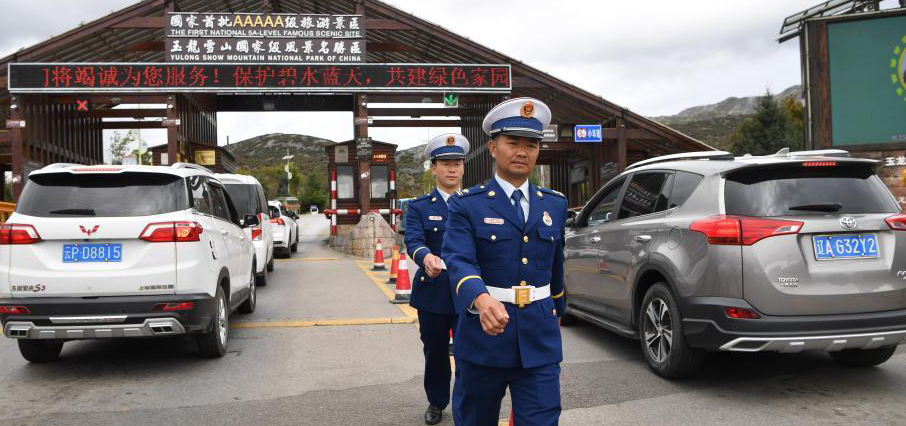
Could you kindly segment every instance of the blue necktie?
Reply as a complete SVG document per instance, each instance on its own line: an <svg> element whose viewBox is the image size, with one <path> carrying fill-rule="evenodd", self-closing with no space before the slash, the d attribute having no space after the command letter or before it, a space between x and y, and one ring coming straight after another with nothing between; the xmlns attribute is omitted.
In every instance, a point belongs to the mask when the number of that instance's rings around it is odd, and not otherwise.
<svg viewBox="0 0 906 426"><path fill-rule="evenodd" d="M514 206L516 209L517 216L524 225L526 221L523 208L521 206L521 202L522 194L521 190L517 189L512 193L511 198L514 202Z"/></svg>

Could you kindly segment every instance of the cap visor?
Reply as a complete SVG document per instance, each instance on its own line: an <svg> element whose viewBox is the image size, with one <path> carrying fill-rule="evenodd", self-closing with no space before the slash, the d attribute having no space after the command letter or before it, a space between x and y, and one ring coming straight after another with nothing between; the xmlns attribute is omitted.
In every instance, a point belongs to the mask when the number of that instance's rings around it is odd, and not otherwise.
<svg viewBox="0 0 906 426"><path fill-rule="evenodd" d="M505 130L495 134L494 136L503 134L520 137L524 137L534 139L542 139L543 135L542 134L529 131L521 130Z"/></svg>
<svg viewBox="0 0 906 426"><path fill-rule="evenodd" d="M437 159L443 160L460 159L464 159L466 155L459 153L449 153L445 154L441 154L436 156L431 159L435 160L439 160Z"/></svg>

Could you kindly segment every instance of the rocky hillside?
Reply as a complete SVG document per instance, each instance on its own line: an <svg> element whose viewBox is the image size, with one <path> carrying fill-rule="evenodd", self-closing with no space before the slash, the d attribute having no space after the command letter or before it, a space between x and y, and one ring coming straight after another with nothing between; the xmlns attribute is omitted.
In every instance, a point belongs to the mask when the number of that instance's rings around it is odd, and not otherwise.
<svg viewBox="0 0 906 426"><path fill-rule="evenodd" d="M335 142L325 139L306 135L274 133L258 136L235 143L226 147L236 158L239 167L246 168L253 168L265 165L279 164L284 162L280 159L288 154L295 155L293 160L301 171L313 167L325 168L327 160L324 147Z"/></svg>
<svg viewBox="0 0 906 426"><path fill-rule="evenodd" d="M397 166L397 181L398 191L401 198L411 197L420 195L425 192L421 179L424 172L424 163L426 159L424 155L425 143L414 147L402 150L398 150L396 158Z"/></svg>
<svg viewBox="0 0 906 426"><path fill-rule="evenodd" d="M757 102L758 96L748 97L731 97L714 104L691 107L686 109L675 115L667 116L651 117L652 119L718 148L726 148L731 134L738 127L741 122L754 113ZM789 96L801 102L801 85L795 85L773 96L779 101Z"/></svg>

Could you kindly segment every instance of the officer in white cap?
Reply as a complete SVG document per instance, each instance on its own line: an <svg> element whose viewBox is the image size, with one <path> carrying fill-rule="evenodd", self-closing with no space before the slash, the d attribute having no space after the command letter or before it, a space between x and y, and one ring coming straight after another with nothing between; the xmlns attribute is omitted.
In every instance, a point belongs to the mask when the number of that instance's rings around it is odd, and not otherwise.
<svg viewBox="0 0 906 426"><path fill-rule="evenodd" d="M491 138L488 149L495 162L495 176L486 184L462 190L460 195L451 198L442 255L448 269L454 302L460 317L454 340L458 390L454 392L453 409L458 425L488 426L497 424L502 397L510 388L516 425L556 425L561 411L559 381L562 354L559 321L564 309L563 260L564 226L567 215L567 201L560 193L531 184L528 179L537 161L543 129L551 121L551 112L543 102L529 97L506 100L492 109L483 120L483 129Z"/></svg>
<svg viewBox="0 0 906 426"><path fill-rule="evenodd" d="M450 401L451 367L449 357L449 338L451 329L455 330L457 317L452 298L448 275L444 269L440 256L448 213L447 202L460 187L464 171L464 158L469 150L469 142L463 135L450 133L440 135L430 140L425 149L425 154L431 161L431 170L437 186L432 192L410 201L407 208L405 240L406 250L419 268L414 277L410 305L418 310L419 328L425 359L424 386L429 405L425 413L425 423L431 425L439 423L442 419L443 411ZM453 394L458 393L455 385Z"/></svg>

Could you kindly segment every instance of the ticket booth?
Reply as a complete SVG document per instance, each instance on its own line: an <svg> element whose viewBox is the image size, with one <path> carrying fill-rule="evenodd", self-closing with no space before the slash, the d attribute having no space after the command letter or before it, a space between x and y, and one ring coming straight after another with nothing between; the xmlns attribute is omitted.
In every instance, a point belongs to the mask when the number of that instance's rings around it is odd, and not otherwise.
<svg viewBox="0 0 906 426"><path fill-rule="evenodd" d="M331 235L343 235L345 231L358 223L362 214L373 212L380 213L395 231L399 220L399 213L396 189L396 169L395 156L397 145L368 139L341 142L325 147L328 160L327 170L331 184L330 207L324 213L331 221Z"/></svg>

